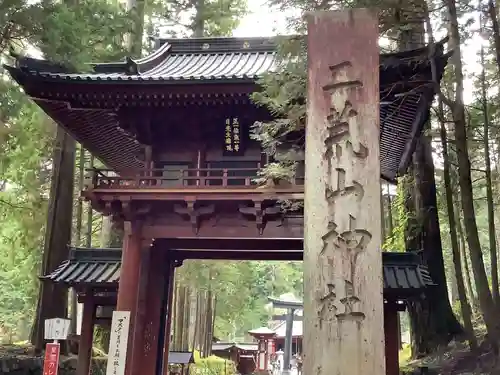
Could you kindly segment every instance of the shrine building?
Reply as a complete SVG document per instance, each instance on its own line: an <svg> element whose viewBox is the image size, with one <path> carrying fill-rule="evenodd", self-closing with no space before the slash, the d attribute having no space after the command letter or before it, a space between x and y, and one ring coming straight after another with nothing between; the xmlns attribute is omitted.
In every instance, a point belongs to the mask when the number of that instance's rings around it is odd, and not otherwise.
<svg viewBox="0 0 500 375"><path fill-rule="evenodd" d="M173 279L175 270L186 259L257 260L303 260L303 211L282 211L279 200L304 200L304 177L299 173L285 184L257 186L254 180L259 169L271 160L263 153L259 144L250 138L250 127L257 121L270 121L273 117L266 108L254 105L249 95L259 89L258 79L276 68L277 50L275 40L267 38L202 38L198 39L159 39L156 51L147 57L115 63L93 64L91 73L71 72L52 62L19 57L15 66L6 66L12 77L32 100L77 141L106 165L106 169L93 169L82 195L96 211L110 216L124 228L123 249L72 249L70 258L43 278L45 282L62 283L76 290L84 308L79 350L78 375L89 374L93 326L97 324L109 324L109 315L101 316L102 306L131 313L125 370L126 375L159 375L167 373ZM380 156L381 178L393 182L406 170L429 113L435 92L432 77L433 69L441 79L447 60L443 41L432 46L405 52L380 55ZM385 330L387 375L398 375L397 319L395 314L410 298L419 298L425 289L433 284L426 268L415 254L385 253L381 251L383 262Z"/></svg>

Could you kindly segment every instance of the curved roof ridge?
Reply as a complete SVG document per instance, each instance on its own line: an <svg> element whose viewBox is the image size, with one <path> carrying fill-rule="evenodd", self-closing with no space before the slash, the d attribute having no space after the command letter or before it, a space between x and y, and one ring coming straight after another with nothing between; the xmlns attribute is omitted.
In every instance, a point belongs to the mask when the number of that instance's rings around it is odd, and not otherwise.
<svg viewBox="0 0 500 375"><path fill-rule="evenodd" d="M171 53L189 53L234 52L274 52L278 44L277 37L203 37L201 38L158 38L156 41L157 45L161 46L165 44L171 45Z"/></svg>
<svg viewBox="0 0 500 375"><path fill-rule="evenodd" d="M171 49L171 44L165 43L158 48L149 55L139 59L133 60L137 66L139 73L145 72L154 68L160 64L161 62L165 60Z"/></svg>
<svg viewBox="0 0 500 375"><path fill-rule="evenodd" d="M133 60L131 57L126 57L124 61L107 63L97 63L91 64L94 72L104 74L111 73L139 74L153 68L164 60L168 54L171 46L167 43L162 45L147 56Z"/></svg>

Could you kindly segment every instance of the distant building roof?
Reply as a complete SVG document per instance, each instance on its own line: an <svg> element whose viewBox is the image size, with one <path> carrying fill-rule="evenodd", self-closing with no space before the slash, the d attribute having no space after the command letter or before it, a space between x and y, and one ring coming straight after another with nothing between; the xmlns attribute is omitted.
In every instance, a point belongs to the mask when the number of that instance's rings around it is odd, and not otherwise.
<svg viewBox="0 0 500 375"><path fill-rule="evenodd" d="M248 331L249 334L252 335L271 335L275 334L275 331L272 330L267 327L262 327Z"/></svg>
<svg viewBox="0 0 500 375"><path fill-rule="evenodd" d="M292 333L292 337L302 337L303 333L303 321L295 321L293 322ZM284 338L286 335L286 322L282 322L275 328L276 334L276 338Z"/></svg>
<svg viewBox="0 0 500 375"><path fill-rule="evenodd" d="M194 357L192 352L183 352L171 351L170 353L169 351L168 362L170 364L189 364L194 363Z"/></svg>
<svg viewBox="0 0 500 375"><path fill-rule="evenodd" d="M213 343L212 346L212 351L226 351L232 348L235 348L244 351L251 351L253 352L258 350L258 344L252 343Z"/></svg>

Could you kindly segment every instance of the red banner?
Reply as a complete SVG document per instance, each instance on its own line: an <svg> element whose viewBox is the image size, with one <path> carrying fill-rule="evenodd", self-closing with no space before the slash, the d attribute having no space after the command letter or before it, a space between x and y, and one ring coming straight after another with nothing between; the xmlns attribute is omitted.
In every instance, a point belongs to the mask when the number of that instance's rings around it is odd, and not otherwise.
<svg viewBox="0 0 500 375"><path fill-rule="evenodd" d="M43 371L43 375L57 375L58 371L59 358L60 350L60 343L47 343L45 353Z"/></svg>

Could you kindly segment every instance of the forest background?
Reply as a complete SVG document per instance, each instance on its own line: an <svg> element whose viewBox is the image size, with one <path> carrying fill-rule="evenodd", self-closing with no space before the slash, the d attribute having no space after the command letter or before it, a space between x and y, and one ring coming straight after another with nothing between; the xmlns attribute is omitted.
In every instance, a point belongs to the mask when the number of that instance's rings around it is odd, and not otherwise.
<svg viewBox="0 0 500 375"><path fill-rule="evenodd" d="M498 194L500 187L500 138L498 96L500 57L500 36L496 0L461 1L389 0L273 0L267 4L277 15L278 27L296 33L303 32L302 16L306 11L362 6L375 6L381 9L380 24L383 50L392 51L418 47L448 35L448 48L454 50L427 128L419 141L413 164L408 174L400 179L397 189L383 185L385 250L390 251L419 251L428 262L434 281L441 281L442 288L428 299L447 297L435 307L423 303L410 306L410 317L405 325L414 328L414 354L427 354L455 338L466 338L472 347L477 346L473 329L478 334L486 330L493 341L500 342L500 326L491 319L500 309L497 256L500 231L498 219ZM40 317L41 293L38 278L52 248L51 210L61 191L58 181L65 175L63 190L74 191L65 198L71 202L64 211L73 217L69 238L74 246L108 246L113 243L113 230L108 220L92 211L77 198L84 179L83 169L100 163L67 136L23 94L2 69L0 84L0 302L0 332L2 341L10 342L28 339L33 323ZM128 55L135 57L147 54L152 47L150 36L227 36L235 33L252 37L250 29L261 29L258 22L247 16L252 6L243 0L129 0L126 4L111 0L84 0L44 1L5 0L0 3L0 58L3 63L13 63L12 54L35 53L73 69L87 69L86 62L114 61ZM288 293L302 297L301 263L240 262L228 263L199 261L190 262L181 268L178 287L210 293L215 336L230 340L241 338L247 330L267 323L270 313L264 308L268 296ZM298 55L293 64L281 62L278 73L261 80L265 91L253 99L288 119L280 123L256 124L255 136L277 160L263 175L276 174L285 178L295 166L293 156L276 154L284 134L304 126L304 107L292 99L304 92L304 63L303 46L284 41L281 53ZM266 10L260 9L256 12L260 25L267 24ZM428 322L436 327L432 335L422 333ZM250 26L237 28L243 19Z"/></svg>

